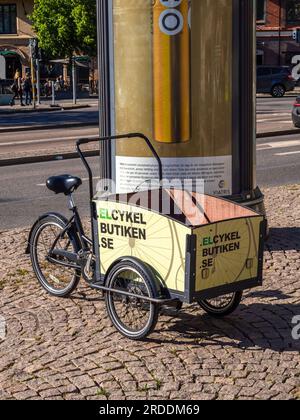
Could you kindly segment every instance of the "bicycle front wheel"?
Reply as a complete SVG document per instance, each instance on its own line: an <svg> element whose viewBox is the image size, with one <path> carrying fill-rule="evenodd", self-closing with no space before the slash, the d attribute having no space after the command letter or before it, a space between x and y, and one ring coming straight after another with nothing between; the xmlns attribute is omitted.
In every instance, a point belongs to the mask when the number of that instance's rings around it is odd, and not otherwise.
<svg viewBox="0 0 300 420"><path fill-rule="evenodd" d="M75 290L80 280L81 274L80 270L67 267L49 260L49 254L57 238L59 238L54 248L72 253L79 253L79 248L76 239L70 231L63 233L66 227L66 222L63 217L48 216L40 221L35 227L32 233L30 244L30 253L33 269L39 282L44 289L50 294L57 297L67 297ZM62 257L59 260L60 263L70 263Z"/></svg>

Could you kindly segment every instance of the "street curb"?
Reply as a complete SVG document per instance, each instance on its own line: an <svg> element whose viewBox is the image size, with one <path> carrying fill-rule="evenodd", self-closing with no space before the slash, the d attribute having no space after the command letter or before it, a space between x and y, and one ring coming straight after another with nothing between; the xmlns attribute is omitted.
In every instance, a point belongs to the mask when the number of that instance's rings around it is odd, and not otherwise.
<svg viewBox="0 0 300 420"><path fill-rule="evenodd" d="M53 112L58 111L64 111L82 109L90 108L91 106L88 104L83 104L78 106L74 105L68 106L59 105L46 108L26 109L15 109L3 111L0 108L0 116L3 115L16 115L20 114L37 113Z"/></svg>
<svg viewBox="0 0 300 420"><path fill-rule="evenodd" d="M300 92L292 92L290 93L286 93L283 98L296 98L299 96L300 96ZM271 94L258 94L257 93L256 98L265 99L272 98L270 99L275 99L277 98L273 98ZM278 98L278 99L282 99L282 98Z"/></svg>
<svg viewBox="0 0 300 420"><path fill-rule="evenodd" d="M299 94L287 95L286 94L283 98L279 98L277 99L292 98L296 98L300 96L300 92ZM256 96L257 99L276 99L274 98L270 95L265 95L263 96Z"/></svg>
<svg viewBox="0 0 300 420"><path fill-rule="evenodd" d="M21 165L37 163L43 163L45 162L60 161L80 158L77 152L68 152L70 153L65 153L54 155L50 155L34 156L26 157L12 158L0 160L0 167L4 167ZM86 157L95 157L99 156L100 151L88 151L84 153Z"/></svg>
<svg viewBox="0 0 300 420"><path fill-rule="evenodd" d="M17 127L0 128L0 134L3 133L8 133L19 132L30 131L49 130L54 129L75 128L94 126L98 126L99 125L98 121L93 121L95 122L74 123L62 124L56 124L58 125L52 124L45 125L27 126L19 126L21 127L15 126Z"/></svg>
<svg viewBox="0 0 300 420"><path fill-rule="evenodd" d="M258 139L262 138L273 137L278 137L286 135L300 134L300 129L292 129L290 130L285 130L272 132L258 133L257 132L257 137Z"/></svg>

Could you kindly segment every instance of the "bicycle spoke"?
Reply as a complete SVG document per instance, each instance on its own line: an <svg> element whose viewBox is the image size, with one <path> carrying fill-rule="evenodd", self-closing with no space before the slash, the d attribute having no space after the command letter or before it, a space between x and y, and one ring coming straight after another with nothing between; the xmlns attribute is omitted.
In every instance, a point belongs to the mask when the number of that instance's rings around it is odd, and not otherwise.
<svg viewBox="0 0 300 420"><path fill-rule="evenodd" d="M74 250L71 241L65 232L62 238L58 236L64 231L62 227L53 223L44 226L39 233L35 248L36 254L36 258L39 270L47 285L56 290L63 290L72 280L76 274L76 270L71 268L60 265L53 262L49 262L47 258L56 240L55 248L67 251L74 252ZM58 258L63 262L68 262L64 257Z"/></svg>
<svg viewBox="0 0 300 420"><path fill-rule="evenodd" d="M121 323L129 329L133 331L140 330L146 325L148 318L150 303L136 297L123 297L120 295L114 294L112 297L115 310ZM147 296L147 294L143 279L137 277L135 273L131 272L124 272L121 277L117 278L112 286L113 289L123 290L134 295Z"/></svg>

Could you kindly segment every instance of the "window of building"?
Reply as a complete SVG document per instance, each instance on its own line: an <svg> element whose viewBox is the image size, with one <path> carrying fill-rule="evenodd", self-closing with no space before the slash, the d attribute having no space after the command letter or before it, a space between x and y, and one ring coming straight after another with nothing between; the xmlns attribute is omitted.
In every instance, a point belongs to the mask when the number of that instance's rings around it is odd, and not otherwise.
<svg viewBox="0 0 300 420"><path fill-rule="evenodd" d="M300 0L287 0L287 19L288 23L296 23L300 22Z"/></svg>
<svg viewBox="0 0 300 420"><path fill-rule="evenodd" d="M257 0L257 21L265 21L265 7L266 1L264 0Z"/></svg>
<svg viewBox="0 0 300 420"><path fill-rule="evenodd" d="M0 34L15 34L17 31L16 18L17 20L17 8L16 4L0 4Z"/></svg>

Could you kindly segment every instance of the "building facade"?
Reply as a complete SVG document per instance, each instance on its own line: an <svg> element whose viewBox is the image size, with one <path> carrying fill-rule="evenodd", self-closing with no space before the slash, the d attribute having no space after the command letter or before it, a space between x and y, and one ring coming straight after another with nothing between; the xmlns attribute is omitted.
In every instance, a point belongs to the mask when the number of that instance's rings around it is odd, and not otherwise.
<svg viewBox="0 0 300 420"><path fill-rule="evenodd" d="M22 70L23 76L30 65L30 61L29 40L35 36L28 16L32 13L34 0L0 0L0 78L5 79L13 79L16 70Z"/></svg>
<svg viewBox="0 0 300 420"><path fill-rule="evenodd" d="M30 39L36 37L29 18L33 10L34 4L34 0L0 0L0 79L13 79L17 70L21 71L23 78L30 69L30 49L29 45ZM42 80L48 79L54 79L60 76L64 77L65 82L70 82L70 71L67 65L51 62L46 63L40 63L40 74ZM78 63L77 70L77 79L79 83L84 84L88 83L92 86L96 85L98 77L97 68L97 62L96 58L92 58L86 64L82 63Z"/></svg>
<svg viewBox="0 0 300 420"><path fill-rule="evenodd" d="M300 61L300 45L292 39L293 30L300 27L300 0L257 0L257 63L263 65L281 65L296 66Z"/></svg>

